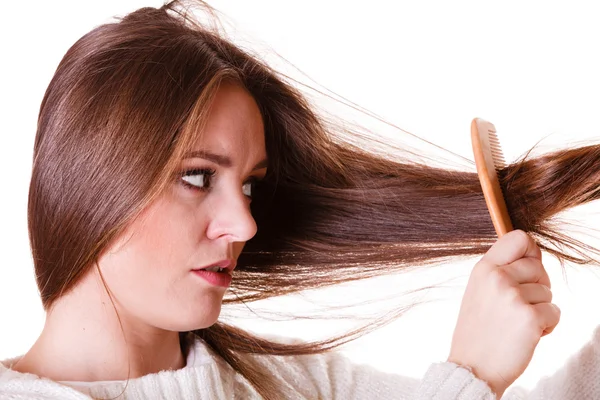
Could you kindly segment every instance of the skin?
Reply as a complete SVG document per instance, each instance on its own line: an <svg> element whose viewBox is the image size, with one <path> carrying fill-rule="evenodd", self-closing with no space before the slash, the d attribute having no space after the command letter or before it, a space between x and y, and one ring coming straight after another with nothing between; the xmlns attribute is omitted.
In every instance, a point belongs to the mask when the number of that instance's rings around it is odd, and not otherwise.
<svg viewBox="0 0 600 400"><path fill-rule="evenodd" d="M532 238L522 230L514 230L501 237L475 266L470 276L463 298L452 342L449 361L469 367L476 376L487 382L499 399L505 391L525 370L532 358L535 349L542 336L552 332L560 321L560 310L552 301L552 295L549 277L542 263L542 254L540 249Z"/></svg>
<svg viewBox="0 0 600 400"><path fill-rule="evenodd" d="M71 291L60 298L48 312L42 333L29 351L12 368L18 371L32 373L55 380L82 381L123 380L128 378L128 359L131 364L131 378L185 366L185 358L180 349L178 332L209 327L217 320L226 288L211 285L190 271L226 259L237 259L245 243L256 234L257 227L250 210L252 178L262 179L266 173L266 167L253 168L266 159L266 153L263 122L258 108L252 97L239 86L224 84L219 90L211 107L207 126L200 143L196 143L192 151L201 150L230 157L232 165L228 167L197 157L182 159L181 172L193 169L215 169L216 175L210 178L200 175L173 178L173 185L142 213L101 257L98 265L113 296L127 341L124 337L116 313L95 267ZM204 191L186 186L183 181L210 189ZM70 360L66 364L56 360Z"/></svg>

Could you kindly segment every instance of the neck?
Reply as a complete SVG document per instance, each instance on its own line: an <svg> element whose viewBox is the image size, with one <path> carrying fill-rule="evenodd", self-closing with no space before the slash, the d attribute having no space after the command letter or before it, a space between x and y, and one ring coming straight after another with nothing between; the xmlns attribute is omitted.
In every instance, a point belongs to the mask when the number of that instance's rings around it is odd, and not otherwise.
<svg viewBox="0 0 600 400"><path fill-rule="evenodd" d="M126 380L161 371L179 369L185 366L185 358L181 351L178 332L156 328L129 317L125 311L116 306L119 311L120 321L103 286L95 282L94 274L89 274L70 292L62 296L47 313L46 320L42 333L32 347L13 367L14 371L31 373L57 381L85 381Z"/></svg>

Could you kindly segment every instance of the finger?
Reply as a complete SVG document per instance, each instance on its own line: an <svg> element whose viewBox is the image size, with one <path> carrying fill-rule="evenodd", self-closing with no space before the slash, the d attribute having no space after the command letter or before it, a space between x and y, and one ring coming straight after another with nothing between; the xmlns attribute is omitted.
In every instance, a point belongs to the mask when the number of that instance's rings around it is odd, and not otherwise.
<svg viewBox="0 0 600 400"><path fill-rule="evenodd" d="M539 283L551 288L550 279L542 263L538 259L527 257L518 260L508 265L498 267L505 270L506 273L518 283Z"/></svg>
<svg viewBox="0 0 600 400"><path fill-rule="evenodd" d="M524 302L531 304L546 303L550 303L552 300L552 293L550 289L546 286L541 284L535 283L527 283L519 286L519 292Z"/></svg>
<svg viewBox="0 0 600 400"><path fill-rule="evenodd" d="M537 317L538 315L539 327L543 331L542 336L544 336L552 332L555 328L559 322L561 313L560 309L555 304L551 303L538 303L531 306L534 307Z"/></svg>
<svg viewBox="0 0 600 400"><path fill-rule="evenodd" d="M548 328L545 330L543 332L541 336L543 337L551 333L552 333L555 328L556 327L551 327L553 328Z"/></svg>
<svg viewBox="0 0 600 400"><path fill-rule="evenodd" d="M526 257L530 257L535 258L541 261L541 251L533 239L528 234L521 230L514 230L504 235L489 249L484 257L487 261L498 266L510 264L519 259Z"/></svg>

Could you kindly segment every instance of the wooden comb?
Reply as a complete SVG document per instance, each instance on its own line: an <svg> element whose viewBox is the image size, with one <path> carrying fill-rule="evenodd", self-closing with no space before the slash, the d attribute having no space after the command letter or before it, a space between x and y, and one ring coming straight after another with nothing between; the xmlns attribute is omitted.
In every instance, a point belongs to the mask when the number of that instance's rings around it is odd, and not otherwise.
<svg viewBox="0 0 600 400"><path fill-rule="evenodd" d="M495 229L499 238L508 232L513 230L513 226L507 209L505 201L498 178L497 171L506 167L506 163L499 142L494 125L489 122L479 118L474 118L471 124L471 138L477 171L482 188L485 200Z"/></svg>

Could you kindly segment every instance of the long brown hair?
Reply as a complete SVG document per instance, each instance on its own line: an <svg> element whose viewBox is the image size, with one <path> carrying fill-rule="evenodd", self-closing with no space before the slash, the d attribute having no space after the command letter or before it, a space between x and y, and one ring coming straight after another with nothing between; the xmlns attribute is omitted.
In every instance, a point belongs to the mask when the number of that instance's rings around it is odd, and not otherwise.
<svg viewBox="0 0 600 400"><path fill-rule="evenodd" d="M211 99L222 82L234 82L244 87L255 99L263 117L269 166L267 177L256 190L251 208L259 230L239 257L235 278L225 304L247 302L399 271L411 266L433 265L452 257L484 254L496 239L475 171L458 171L376 154L359 145L374 139L323 120L297 88L257 57L236 47L216 29L202 25L181 1L173 1L160 8L142 8L116 22L101 25L79 39L64 56L46 92L40 109L28 206L29 234L38 285L45 310L82 278L109 245L170 182L183 153L201 133ZM542 248L562 261L590 264L599 251L558 231L551 217L567 209L599 198L600 146L586 146L535 157L525 157L499 172L514 227L529 232ZM328 340L313 343L285 345L256 337L238 328L220 322L192 333L202 339L265 398L277 398L277 386L245 354L279 355L312 354L326 351L365 333L376 325ZM390 154L403 150L389 144ZM181 332L182 346L186 346L184 339L191 333ZM210 7L194 1L210 14Z"/></svg>

